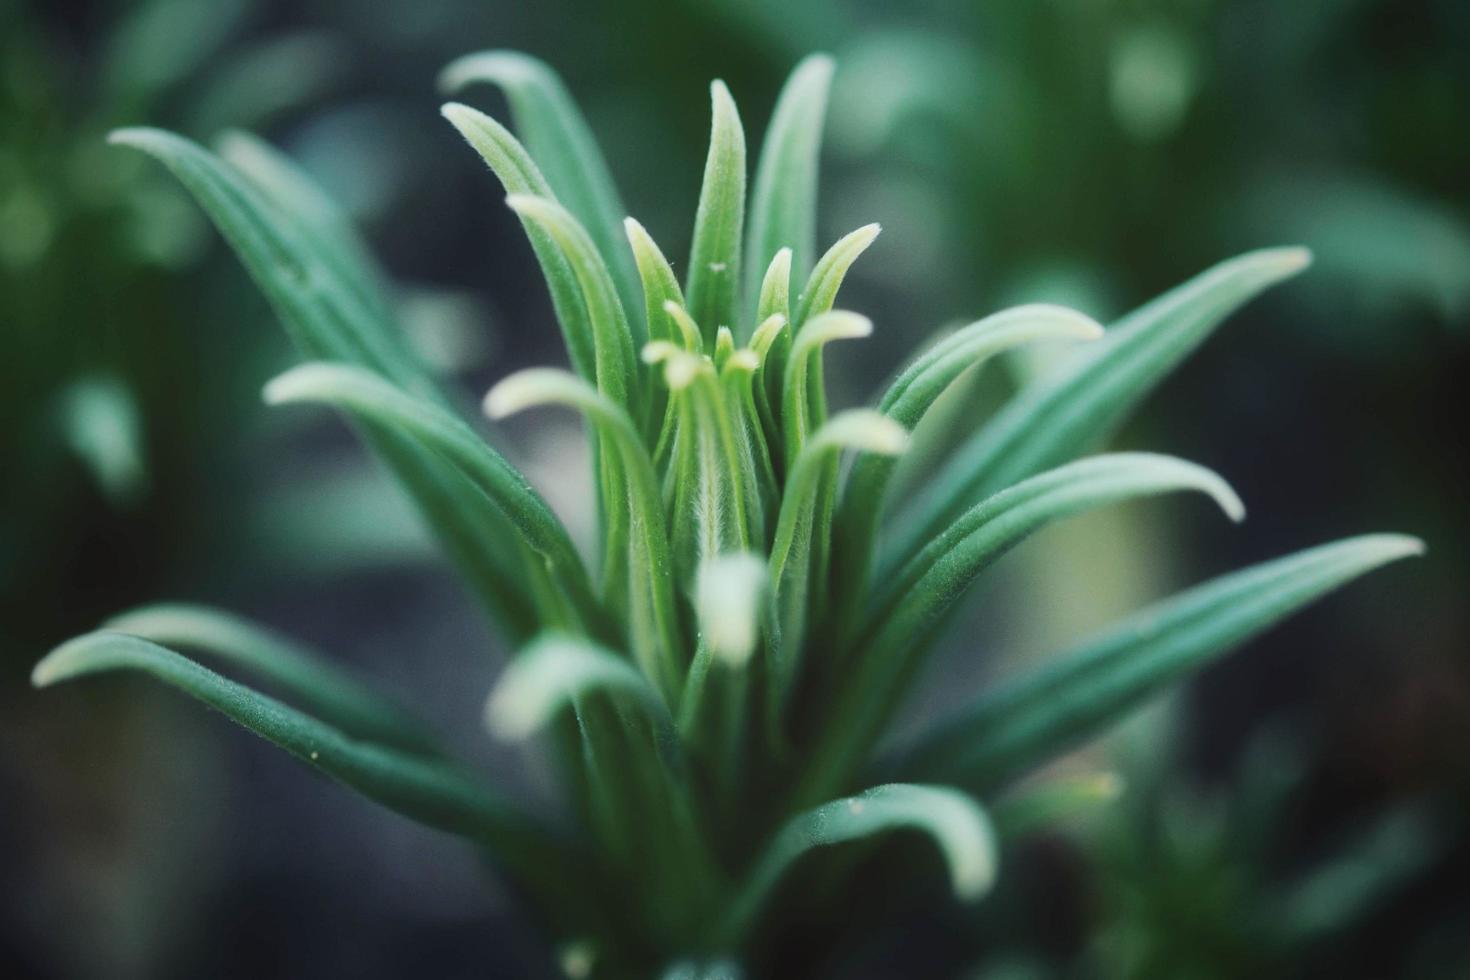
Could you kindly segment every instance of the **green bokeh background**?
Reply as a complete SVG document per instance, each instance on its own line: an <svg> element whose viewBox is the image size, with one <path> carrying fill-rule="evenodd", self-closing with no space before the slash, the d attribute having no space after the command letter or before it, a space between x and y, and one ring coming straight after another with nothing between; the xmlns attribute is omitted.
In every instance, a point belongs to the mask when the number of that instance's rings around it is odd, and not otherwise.
<svg viewBox="0 0 1470 980"><path fill-rule="evenodd" d="M108 127L150 122L208 141L230 127L259 131L297 157L348 206L401 287L403 322L429 358L476 391L513 368L561 357L544 288L499 188L436 113L435 74L453 56L494 46L529 50L561 71L603 143L627 203L672 256L686 251L708 125L707 81L724 77L757 134L787 70L809 50L839 58L824 160L822 240L876 219L885 231L844 292L843 304L873 314L876 337L833 358L834 403L855 404L930 331L1019 301L1064 301L1104 321L1224 257L1260 245L1305 243L1318 257L1312 271L1236 316L1148 405L1120 442L1197 459L1228 476L1252 509L1244 527L1219 527L1185 506L1132 508L1067 524L1017 553L963 621L988 655L945 660L914 715L939 709L958 678L978 683L1174 586L1348 532L1396 529L1426 537L1431 556L1309 612L1200 678L1177 698L1072 765L1119 769L1131 788L1116 808L1009 853L1007 887L976 910L949 909L919 896L855 896L850 930L823 961L839 975L1028 977L1455 976L1470 969L1467 739L1470 735L1470 464L1463 436L1470 351L1470 7L1460 0L1015 0L1011 2L434 2L157 0L141 3L0 1L0 863L0 970L37 977L551 975L536 935L458 847L361 806L191 707L124 680L35 695L25 675L41 652L117 610L155 597L206 600L257 615L339 654L431 712L472 756L517 778L475 722L502 655L385 480L328 419L265 413L257 388L292 356L263 303L189 201L141 158L104 145ZM513 430L533 477L553 488L580 474L575 429ZM955 407L984 405L1046 364L1046 353L978 378ZM901 923L904 949L864 942L863 917Z"/></svg>

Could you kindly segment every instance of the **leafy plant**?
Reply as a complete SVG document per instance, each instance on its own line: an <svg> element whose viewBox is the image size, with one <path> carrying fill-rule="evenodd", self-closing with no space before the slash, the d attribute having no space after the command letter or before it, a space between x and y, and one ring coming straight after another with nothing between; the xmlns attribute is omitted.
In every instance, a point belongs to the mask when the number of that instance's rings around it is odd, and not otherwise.
<svg viewBox="0 0 1470 980"><path fill-rule="evenodd" d="M980 899L996 877L996 835L983 804L1020 776L1084 740L1190 670L1356 576L1422 548L1414 538L1375 534L1328 544L1218 579L1148 609L1036 672L997 687L913 743L879 751L880 740L956 604L984 570L1033 531L1057 519L1128 499L1192 489L1238 520L1242 505L1220 476L1182 459L1137 452L1084 456L1235 308L1307 264L1302 249L1261 250L1221 264L1104 329L1079 312L1039 304L1000 312L940 338L904 368L873 407L828 414L823 381L824 345L869 334L868 319L834 307L844 275L879 231L868 225L817 255L814 217L821 122L833 64L819 55L802 62L782 92L747 195L746 141L733 99L714 82L712 135L685 282L623 205L585 123L554 73L528 56L500 51L463 58L444 73L447 88L489 81L504 89L525 144L494 119L459 103L442 111L504 184L547 281L573 370L530 369L501 380L483 402L492 419L550 405L584 416L592 446L599 552L587 561L537 491L452 409L453 401L410 355L393 326L391 296L338 211L304 176L263 147L225 160L172 133L122 129L112 139L158 158L180 178L230 242L310 362L269 382L269 404L322 403L342 410L408 490L517 654L488 698L486 724L501 739L546 738L565 790L565 821L544 819L448 757L422 725L323 658L221 612L177 605L138 610L57 648L34 668L36 685L117 669L143 671L196 697L370 799L483 847L565 941L569 973L714 975L767 953L772 901L827 876L856 872L833 846L916 829L936 843L958 899ZM1042 339L1082 344L1066 369L1028 388L969 439L887 533L885 494L912 430L955 380L999 352ZM262 694L172 650L185 649L273 690Z"/></svg>

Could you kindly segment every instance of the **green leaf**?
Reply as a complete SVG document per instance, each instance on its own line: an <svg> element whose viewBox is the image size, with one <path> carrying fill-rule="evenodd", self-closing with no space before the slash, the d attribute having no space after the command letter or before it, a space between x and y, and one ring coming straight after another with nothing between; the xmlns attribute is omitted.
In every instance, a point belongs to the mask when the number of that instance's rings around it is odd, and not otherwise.
<svg viewBox="0 0 1470 980"><path fill-rule="evenodd" d="M712 346L718 326L740 326L736 309L745 201L746 165L745 139L737 109L724 82L717 81L711 84L713 111L711 138L695 222L688 272L688 311L701 328L706 344Z"/></svg>
<svg viewBox="0 0 1470 980"><path fill-rule="evenodd" d="M727 935L740 937L790 866L813 849L862 839L896 830L909 829L922 831L932 838L948 865L951 885L957 898L973 902L984 896L994 884L997 868L997 850L994 832L983 809L968 795L947 787L910 784L885 784L870 789L858 795L829 802L792 818L778 833L763 854L729 911Z"/></svg>
<svg viewBox="0 0 1470 980"><path fill-rule="evenodd" d="M646 320L650 344L663 343L678 344L681 339L681 331L672 314L666 311L665 305L672 302L678 310L683 308L684 298L672 268L660 249L640 223L630 217L624 221L625 230L642 282ZM649 427L647 432L655 446L672 423L666 389L656 385L649 385Z"/></svg>
<svg viewBox="0 0 1470 980"><path fill-rule="evenodd" d="M506 860L519 859L516 849L532 844L541 853L551 848L551 841L539 841L544 833L507 803L471 781L453 765L371 743L356 741L330 725L221 676L168 649L138 637L98 631L77 637L56 648L35 666L31 679L36 688L91 674L122 670L138 670L185 692L357 792L420 823L489 844Z"/></svg>
<svg viewBox="0 0 1470 980"><path fill-rule="evenodd" d="M146 458L142 420L135 395L122 379L112 374L84 374L65 386L58 394L56 403L63 437L71 450L91 473L101 491L113 506L125 508L135 505L147 491L150 482Z"/></svg>
<svg viewBox="0 0 1470 980"><path fill-rule="evenodd" d="M594 336L577 278L568 259L549 232L524 215L521 221L548 287L573 368L584 379L594 382L597 378ZM509 194L526 194L555 199L551 187L525 149L506 128L488 116L464 105L451 103L443 106L440 111L491 168Z"/></svg>
<svg viewBox="0 0 1470 980"><path fill-rule="evenodd" d="M376 262L344 212L304 170L270 144L247 132L234 129L222 135L216 143L221 157L260 189L265 195L294 216L318 253L331 263L333 271L368 309L385 320L391 319L391 307L383 277Z"/></svg>
<svg viewBox="0 0 1470 980"><path fill-rule="evenodd" d="M825 111L834 63L828 55L812 55L803 60L788 79L779 97L763 143L752 190L745 266L747 310L756 306L762 274L780 249L792 248L791 270L804 280L816 249L816 207L819 155Z"/></svg>
<svg viewBox="0 0 1470 980"><path fill-rule="evenodd" d="M807 321L832 309L838 291L853 263L876 239L882 228L875 223L863 226L844 236L831 246L816 264L798 300L793 322L798 340Z"/></svg>
<svg viewBox="0 0 1470 980"><path fill-rule="evenodd" d="M805 326L792 346L783 381L783 441L786 466L789 470L803 449L810 432L825 420L813 413L812 382L815 374L810 368L813 361L819 358L821 347L834 340L863 338L871 335L872 323L867 317L845 311L831 311L816 317Z"/></svg>
<svg viewBox="0 0 1470 980"><path fill-rule="evenodd" d="M142 150L165 164L197 200L233 248L299 348L309 357L357 364L369 368L405 388L443 402L443 398L405 348L401 334L364 303L357 292L338 272L338 262L321 251L304 222L289 204L275 203L221 160L190 141L159 129L128 129L112 132L109 141ZM513 641L531 631L530 602L524 588L523 556L504 553L496 523L504 520L487 502L467 508L460 492L462 477L448 464L389 432L368 430L368 440L411 494L442 544L461 566L476 592Z"/></svg>
<svg viewBox="0 0 1470 980"><path fill-rule="evenodd" d="M1310 260L1308 251L1298 248L1278 248L1248 253L1220 264L1129 314L1108 330L1107 335L1056 376L1026 388L953 456L896 529L895 550L900 557L909 557L971 503L1046 468L1067 461L1103 441L1174 367L1199 346L1228 315L1270 286L1303 270Z"/></svg>
<svg viewBox="0 0 1470 980"><path fill-rule="evenodd" d="M770 675L773 693L769 701L773 729L779 730L779 716L797 678L808 619L817 598L815 591L825 583L824 546L827 529L821 525L820 503L827 487L836 480L835 457L845 449L896 456L907 447L908 433L888 417L868 410L851 410L834 416L813 438L793 465L782 502L769 562L773 592L775 638Z"/></svg>
<svg viewBox="0 0 1470 980"><path fill-rule="evenodd" d="M611 272L623 308L631 311L638 310L639 280L631 255L624 246L620 224L627 213L609 169L587 123L559 77L547 64L523 53L499 50L468 55L455 60L440 73L440 90L450 94L478 81L495 84L505 92L517 127L555 195L584 228ZM647 339L639 320L632 324L638 347Z"/></svg>
<svg viewBox="0 0 1470 980"><path fill-rule="evenodd" d="M624 554L611 556L624 562L623 575L616 581L619 594L611 597L619 613L626 618L631 652L639 666L663 694L667 704L676 705L686 665L681 662L683 645L673 585L671 555L657 478L651 461L635 426L623 410L576 376L555 369L529 369L505 378L488 393L483 404L490 418L501 418L537 405L557 404L572 408L583 414L618 456L618 475L624 481L618 492L607 497L610 507L621 502L620 516L630 530L628 546Z"/></svg>
<svg viewBox="0 0 1470 980"><path fill-rule="evenodd" d="M1101 326L1087 316L1060 306L1037 304L1013 308L979 320L953 333L916 358L890 386L880 400L879 410L911 431L921 422L933 403L959 377L999 353L1026 343L1063 340L1094 340L1104 335ZM857 459L845 484L837 524L842 573L853 596L864 585L874 549L886 491L896 463L891 457L873 455Z"/></svg>
<svg viewBox="0 0 1470 980"><path fill-rule="evenodd" d="M542 623L597 632L600 613L581 561L565 528L521 473L457 417L425 401L417 399L363 369L333 363L307 363L274 378L265 388L265 400L273 405L307 402L326 403L400 433L451 462L469 481L463 492L489 497L517 531L523 544L537 554L539 569L550 581L540 588L539 576L526 584L538 596Z"/></svg>
<svg viewBox="0 0 1470 980"><path fill-rule="evenodd" d="M231 614L199 605L172 603L143 606L107 620L104 630L136 636L166 647L192 650L239 668L282 691L287 698L348 736L419 754L437 754L437 749L422 723L391 700L371 690L356 677L307 648Z"/></svg>
<svg viewBox="0 0 1470 980"><path fill-rule="evenodd" d="M573 216L553 200L533 195L511 194L506 202L516 213L542 227L562 250L578 281L593 333L597 385L599 392L637 418L641 410L641 392L637 387L635 349L624 309L617 295L607 266L595 250L589 236Z"/></svg>
<svg viewBox="0 0 1470 980"><path fill-rule="evenodd" d="M1047 666L1002 685L978 700L973 707L939 728L914 748L907 770L943 774L976 789L994 788L1089 738L1174 681L1266 629L1307 604L1381 565L1424 552L1420 540L1402 535L1378 534L1346 539L1242 570L1185 592L1131 616Z"/></svg>
<svg viewBox="0 0 1470 980"><path fill-rule="evenodd" d="M635 705L647 713L655 730L670 730L673 726L660 696L643 675L625 659L597 645L568 636L550 635L537 639L505 668L486 704L485 719L490 731L502 739L520 741L547 727L562 710L570 710L592 693L604 694Z"/></svg>
<svg viewBox="0 0 1470 980"><path fill-rule="evenodd" d="M1029 479L976 505L904 566L880 567L874 577L880 589L869 601L869 615L847 626L840 649L853 651L837 699L809 756L809 782L800 798L807 800L829 795L878 738L912 680L922 652L944 622L947 613L985 568L1031 533L1054 520L1127 499L1190 489L1209 494L1232 519L1241 520L1244 508L1228 485L1210 470L1170 457L1144 453L1119 453L1087 458Z"/></svg>
<svg viewBox="0 0 1470 980"><path fill-rule="evenodd" d="M671 506L671 539L678 582L691 584L699 565L720 553L747 551L760 536L751 507L756 476L752 460L744 456L724 393L709 358L675 349L659 351L676 414L676 443L666 485Z"/></svg>
<svg viewBox="0 0 1470 980"><path fill-rule="evenodd" d="M737 553L719 556L703 565L698 578L694 603L702 641L716 659L734 666L741 666L748 662L760 641L762 612L768 579L767 563L759 556L749 553Z"/></svg>

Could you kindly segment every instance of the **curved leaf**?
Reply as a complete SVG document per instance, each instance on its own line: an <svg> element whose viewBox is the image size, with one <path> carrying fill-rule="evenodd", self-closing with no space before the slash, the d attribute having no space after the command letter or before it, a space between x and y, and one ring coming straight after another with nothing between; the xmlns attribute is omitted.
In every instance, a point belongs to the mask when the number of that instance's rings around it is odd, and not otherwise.
<svg viewBox="0 0 1470 980"><path fill-rule="evenodd" d="M672 560L656 474L636 428L623 410L576 376L554 369L528 369L503 379L485 396L484 409L491 418L501 418L537 405L558 404L580 411L618 455L618 473L624 484L610 502L621 501L630 535L626 554L611 556L624 562L623 576L616 583L620 594L613 597L628 624L630 647L637 663L671 704L676 704L686 664L680 662L683 645L672 581Z"/></svg>
<svg viewBox="0 0 1470 980"><path fill-rule="evenodd" d="M827 98L835 63L828 55L810 55L797 66L780 93L763 143L752 190L746 248L746 308L756 305L761 276L781 248L790 247L793 253L791 267L797 276L804 278L815 251L818 162Z"/></svg>
<svg viewBox="0 0 1470 980"><path fill-rule="evenodd" d="M896 552L906 559L971 503L1046 468L1067 461L1105 439L1167 374L1204 341L1227 316L1268 287L1303 270L1311 255L1300 247L1259 250L1223 262L1134 311L1111 327L1103 340L1091 346L1057 376L1026 388L960 449L933 479L910 513L904 515L895 535Z"/></svg>
<svg viewBox="0 0 1470 980"><path fill-rule="evenodd" d="M818 316L808 323L792 345L790 357L785 366L782 403L783 440L786 466L789 470L802 451L810 432L825 421L811 409L814 401L811 385L814 377L819 381L820 374L810 369L812 362L819 358L821 347L834 340L865 338L872 333L872 323L867 317L845 311L832 311Z"/></svg>
<svg viewBox="0 0 1470 980"><path fill-rule="evenodd" d="M745 139L738 112L725 83L716 80L711 86L713 112L710 145L697 209L688 272L688 310L701 329L707 345L712 344L718 326L738 326L737 301L740 254L744 218L746 171Z"/></svg>
<svg viewBox="0 0 1470 980"><path fill-rule="evenodd" d="M489 82L501 88L507 97L517 127L556 196L586 229L600 256L610 269L623 306L630 311L638 309L638 278L631 258L621 239L620 224L626 213L610 171L588 125L557 73L542 61L520 52L497 50L461 56L443 69L439 81L441 91L452 93L476 82ZM640 344L646 338L635 322L635 336Z"/></svg>
<svg viewBox="0 0 1470 980"><path fill-rule="evenodd" d="M533 195L510 194L506 202L516 213L542 227L560 247L577 278L592 330L598 390L616 404L627 407L636 418L639 414L641 392L636 385L636 365L633 342L625 312L616 292L607 266L596 251L589 236L573 216L553 200Z"/></svg>
<svg viewBox="0 0 1470 980"><path fill-rule="evenodd" d="M522 215L521 222L536 256L548 288L573 368L586 380L595 382L597 376L594 335L578 282L567 257L546 229ZM526 150L504 126L479 111L457 103L441 106L441 113L483 159L510 194L526 194L555 199L551 187Z"/></svg>
<svg viewBox="0 0 1470 980"><path fill-rule="evenodd" d="M1196 587L1131 616L1052 663L987 693L972 707L925 738L912 752L910 770L948 775L979 789L995 787L1090 737L1169 684L1337 588L1382 565L1424 552L1420 540L1402 535L1380 534L1346 539L1242 570Z"/></svg>
<svg viewBox="0 0 1470 980"><path fill-rule="evenodd" d="M733 938L743 933L786 871L799 859L814 849L866 838L894 830L913 829L930 835L948 865L952 888L957 898L972 902L984 896L994 884L998 862L995 834L983 809L966 794L946 787L909 784L885 784L853 796L824 804L791 819L770 843L734 903L729 915L728 932Z"/></svg>
<svg viewBox="0 0 1470 980"><path fill-rule="evenodd" d="M400 333L364 304L358 292L339 273L336 260L324 254L291 205L274 202L217 157L183 137L155 129L138 128L113 131L109 141L145 151L168 167L198 202L230 244L298 347L310 357L360 364L419 394L445 401L407 351ZM504 519L486 501L466 497L464 479L448 464L388 432L368 430L369 441L409 491L445 549L456 559L482 600L513 641L532 630L522 556L506 546Z"/></svg>
<svg viewBox="0 0 1470 980"><path fill-rule="evenodd" d="M822 523L821 500L836 477L835 458L843 449L890 455L900 454L908 444L908 433L890 418L869 410L852 410L835 415L813 438L793 465L782 502L769 562L773 591L775 640L770 674L773 693L769 702L773 727L779 728L779 717L797 677L808 618L816 604L814 591L826 582L825 545L828 530Z"/></svg>
<svg viewBox="0 0 1470 980"><path fill-rule="evenodd" d="M657 692L649 684L646 678L623 658L596 645L570 637L550 636L538 639L507 666L486 703L485 720L492 733L505 740L523 740L548 726L559 712L573 708L581 699L594 692L623 697L648 711L654 724L662 730L670 727L667 711Z"/></svg>
<svg viewBox="0 0 1470 980"><path fill-rule="evenodd" d="M399 432L447 459L506 515L527 546L540 557L553 588L536 590L536 582L527 583L538 595L544 619L568 627L597 628L598 610L581 561L564 527L522 474L457 417L400 390L363 369L333 363L308 363L287 371L267 384L264 399L272 405L306 402L324 402ZM569 598L572 609L559 608Z"/></svg>
<svg viewBox="0 0 1470 980"><path fill-rule="evenodd" d="M852 664L810 756L810 783L801 799L821 798L837 785L878 738L913 678L919 657L953 605L983 569L1024 538L1051 521L1131 498L1190 489L1209 494L1232 519L1242 519L1244 509L1230 487L1210 470L1170 457L1144 453L1122 453L1091 457L1036 476L979 503L902 567L880 568L874 577L882 590L872 598L867 619L850 625L841 648L852 651Z"/></svg>
<svg viewBox="0 0 1470 980"><path fill-rule="evenodd" d="M121 670L142 671L224 713L227 717L365 796L420 823L496 846L504 859L517 859L516 848L531 844L541 850L550 846L549 840L533 845L543 834L528 819L449 764L349 738L338 729L221 676L164 647L138 637L98 631L72 639L53 650L33 668L32 683L39 688L89 674Z"/></svg>
<svg viewBox="0 0 1470 980"><path fill-rule="evenodd" d="M1059 306L1033 304L1003 311L963 327L916 358L896 379L881 398L878 409L911 431L918 425L936 399L961 375L1001 352L1026 343L1062 340L1094 340L1104 335L1101 326L1081 313ZM888 483L896 463L891 457L869 456L856 461L844 485L837 525L844 577L852 591L861 588L866 578Z"/></svg>
<svg viewBox="0 0 1470 980"><path fill-rule="evenodd" d="M355 677L309 649L236 616L209 607L179 603L142 606L109 619L102 627L107 631L132 635L169 648L191 649L243 669L279 689L308 712L340 730L345 735L420 754L438 752L422 723L393 701L371 690Z"/></svg>

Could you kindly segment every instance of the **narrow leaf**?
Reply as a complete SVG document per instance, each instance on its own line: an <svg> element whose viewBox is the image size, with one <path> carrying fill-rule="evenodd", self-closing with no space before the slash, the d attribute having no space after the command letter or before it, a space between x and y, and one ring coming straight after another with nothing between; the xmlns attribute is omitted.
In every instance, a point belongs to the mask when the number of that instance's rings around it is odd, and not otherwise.
<svg viewBox="0 0 1470 980"><path fill-rule="evenodd" d="M797 302L793 323L798 337L807 321L832 309L839 289L853 263L876 239L881 230L878 224L868 224L849 233L832 245L816 264Z"/></svg>
<svg viewBox="0 0 1470 980"><path fill-rule="evenodd" d="M810 432L825 420L814 414L811 383L815 374L810 368L812 362L820 357L820 349L828 342L844 339L859 339L871 335L872 322L859 314L842 311L832 311L815 318L803 329L792 347L790 357L786 364L783 385L783 439L786 468L790 468L801 453Z"/></svg>
<svg viewBox="0 0 1470 980"><path fill-rule="evenodd" d="M332 363L305 363L273 379L265 388L266 402L275 405L303 402L325 402L399 432L450 461L480 493L492 500L519 533L524 544L536 553L550 578L552 608L543 608L543 621L571 628L596 629L598 609L581 561L565 528L523 475L457 417L400 390L363 369ZM571 610L554 608L556 599L571 602Z"/></svg>
<svg viewBox="0 0 1470 980"><path fill-rule="evenodd" d="M618 456L618 474L624 482L619 492L607 499L621 503L622 516L630 530L623 577L618 580L619 595L613 597L620 613L626 617L631 650L638 665L664 695L668 704L676 704L685 665L681 661L682 637L674 595L671 554L656 474L638 432L625 411L575 376L555 369L529 369L503 379L486 395L484 406L489 417L501 418L537 405L559 404L581 412Z"/></svg>
<svg viewBox="0 0 1470 980"><path fill-rule="evenodd" d="M914 553L969 504L1037 472L1077 456L1104 440L1166 375L1205 340L1226 317L1268 287L1303 270L1311 259L1308 252L1297 247L1254 251L1222 263L1134 311L1110 328L1105 339L1094 345L1058 375L1025 389L960 449L935 478L897 529L895 548L903 558Z"/></svg>
<svg viewBox="0 0 1470 980"><path fill-rule="evenodd" d="M551 635L537 640L506 667L487 702L485 712L486 725L498 738L520 741L547 727L562 710L569 710L590 694L601 693L636 705L647 714L658 731L672 728L667 711L657 692L640 673L624 659L600 646L570 637Z"/></svg>
<svg viewBox="0 0 1470 980"><path fill-rule="evenodd" d="M989 316L955 332L915 359L898 377L880 399L879 410L911 431L918 425L938 397L961 376L997 354L1026 343L1063 340L1094 340L1104 335L1101 326L1088 317L1064 307L1038 304L1014 308ZM857 460L846 482L837 522L841 567L845 581L854 594L864 585L872 555L886 491L896 463L891 457L873 455Z"/></svg>
<svg viewBox="0 0 1470 980"><path fill-rule="evenodd" d="M346 214L303 169L270 144L248 132L233 130L221 136L217 144L220 156L283 208L298 218L304 231L309 234L316 249L332 263L333 270L353 291L366 308L385 319L389 318L391 308L383 276L376 262Z"/></svg>
<svg viewBox="0 0 1470 980"><path fill-rule="evenodd" d="M351 739L336 728L225 678L153 642L119 633L97 632L77 637L58 647L37 664L32 673L32 683L39 688L85 675L120 670L142 671L224 713L227 717L365 796L422 824L505 848L504 858L515 858L514 849L542 834L507 803L475 784L450 764Z"/></svg>
<svg viewBox="0 0 1470 980"><path fill-rule="evenodd" d="M688 311L701 327L707 345L712 345L717 327L737 325L737 300L740 253L744 219L746 170L745 139L737 109L724 83L716 80L711 87L713 110L711 138L695 222L688 272Z"/></svg>
<svg viewBox="0 0 1470 980"><path fill-rule="evenodd" d="M573 216L553 200L532 195L510 194L506 203L518 214L545 229L561 248L577 279L592 328L598 390L616 404L626 407L636 419L640 413L640 392L636 385L636 366L633 339L624 310L615 290L606 264L597 253L589 236Z"/></svg>
<svg viewBox="0 0 1470 980"><path fill-rule="evenodd" d="M475 82L489 82L501 88L508 99L516 125L556 196L585 228L612 274L623 306L630 311L638 309L638 278L631 256L623 243L620 225L626 213L610 171L586 121L557 74L546 63L520 52L500 50L467 55L454 61L443 70L439 79L441 91L454 93ZM638 346L647 339L640 322L633 324Z"/></svg>
<svg viewBox="0 0 1470 980"><path fill-rule="evenodd" d="M942 624L946 615L983 569L1028 535L1051 521L1131 498L1192 489L1210 495L1233 520L1243 518L1243 508L1231 488L1213 472L1176 458L1144 453L1093 456L1029 479L975 506L903 567L880 568L874 577L882 590L871 600L869 616L848 628L841 649L853 650L853 661L810 758L809 771L817 782L808 786L802 799L818 798L829 793L873 745L913 679L920 653Z"/></svg>
<svg viewBox="0 0 1470 980"><path fill-rule="evenodd" d="M836 480L835 457L845 449L890 455L900 454L907 446L907 432L886 416L867 410L852 410L833 417L810 442L791 470L781 507L769 561L773 590L775 640L770 674L773 694L769 701L773 731L780 728L779 716L796 682L809 615L818 604L814 592L825 584L824 550L826 528L822 527L820 505L826 485Z"/></svg>
<svg viewBox="0 0 1470 980"><path fill-rule="evenodd" d="M438 753L423 724L394 702L371 690L357 678L309 649L236 616L203 606L174 603L144 606L112 618L103 625L106 631L132 635L166 647L188 649L239 668L280 690L291 701L348 736L416 753Z"/></svg>
<svg viewBox="0 0 1470 980"><path fill-rule="evenodd" d="M330 257L323 255L289 204L274 202L220 159L182 137L156 129L126 129L113 132L109 141L139 149L164 163L196 199L232 247L294 341L307 356L362 365L416 393L445 401L406 349L401 334L366 305L351 285L343 281ZM530 602L524 586L523 556L503 548L502 517L486 502L465 502L461 477L452 467L389 433L368 430L368 440L408 490L443 545L461 567L477 593L513 641L528 633Z"/></svg>
<svg viewBox="0 0 1470 980"><path fill-rule="evenodd" d="M586 380L596 382L595 340L577 278L566 256L549 233L537 223L522 215L521 221L547 283L573 368ZM448 103L441 108L441 113L480 155L510 194L526 194L555 200L551 187L526 150L504 126L479 111L457 103Z"/></svg>
<svg viewBox="0 0 1470 980"><path fill-rule="evenodd" d="M826 106L834 65L829 55L812 55L803 60L788 79L779 97L763 143L752 190L745 266L747 310L755 306L762 274L781 248L790 247L793 254L790 268L804 280L815 252L818 161Z"/></svg>
<svg viewBox="0 0 1470 980"><path fill-rule="evenodd" d="M1420 540L1403 535L1379 534L1346 539L1242 570L1185 592L1131 616L1047 666L997 688L921 742L913 752L910 770L956 777L964 784L981 790L996 787L1093 736L1164 687L1266 629L1302 607L1381 565L1424 552Z"/></svg>
<svg viewBox="0 0 1470 980"><path fill-rule="evenodd" d="M803 856L815 849L904 829L920 830L931 837L947 863L954 895L964 901L976 901L989 891L996 878L997 850L994 832L983 809L968 795L946 787L909 784L885 784L854 796L829 802L797 816L787 823L764 852L730 910L728 933L734 938L743 933L788 869Z"/></svg>

